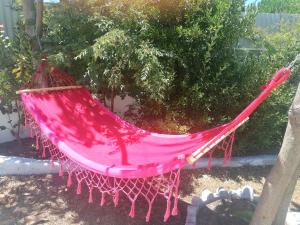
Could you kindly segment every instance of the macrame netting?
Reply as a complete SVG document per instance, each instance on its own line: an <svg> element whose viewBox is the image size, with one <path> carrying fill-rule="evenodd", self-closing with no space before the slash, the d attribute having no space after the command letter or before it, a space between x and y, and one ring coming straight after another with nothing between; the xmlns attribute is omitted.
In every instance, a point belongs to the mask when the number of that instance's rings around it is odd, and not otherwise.
<svg viewBox="0 0 300 225"><path fill-rule="evenodd" d="M175 170L168 173L156 176L132 179L128 178L119 178L106 176L84 168L70 159L61 151L42 133L40 127L23 105L23 109L25 120L25 127L30 128L30 133L31 137L35 137L35 143L36 149L43 158L50 156L53 168L55 160L59 162L59 176L63 176L63 171L67 171L68 174L67 187L71 187L75 178L77 185L77 194L81 194L82 185L86 185L89 191L89 197L88 202L90 203L94 202L95 195L98 191L100 204L102 207L109 198L113 201L114 205L117 206L120 194L124 194L131 203L131 208L128 215L133 218L135 215L135 203L138 198L144 198L148 204L148 208L146 216L146 221L149 222L153 203L157 195L162 195L166 200L166 209L164 217L164 221L167 221L170 215L177 216L177 208L179 195L180 169ZM208 165L209 170L211 167L213 151L220 150L224 152L224 163L226 164L230 160L234 139L234 131L226 138L206 154L209 158Z"/></svg>
<svg viewBox="0 0 300 225"><path fill-rule="evenodd" d="M128 216L135 217L135 204L138 198L144 198L148 205L146 221L149 221L152 207L155 199L158 195L162 195L166 200L166 209L164 217L164 222L172 215L177 215L177 208L179 193L180 171L187 163L188 157L192 156L196 159L205 156L209 157L208 169L212 164L212 155L217 150L224 152L224 163L230 161L234 139L234 132L275 88L287 79L291 71L282 67L264 87L263 92L241 112L237 117L227 124L205 131L192 134L173 136L153 133L142 130L122 120L107 110L104 106L92 99L91 95L83 88L75 90L57 90L51 93L39 94L22 94L23 107L25 118L25 126L30 127L32 137L36 139L36 149L41 152L43 158L49 155L52 161L59 161L59 175L63 175L63 171L67 171L68 175L67 186L71 186L73 181L76 181L78 195L82 192L82 185L86 185L89 191L89 202L93 202L96 197L100 199L101 206L110 198L117 207L120 194L124 196L131 202L131 208ZM81 143L73 145L75 136L61 135L57 133L69 132L69 115L77 118L86 117L86 120L76 121L78 127L73 127L78 134L75 138L77 142L84 132L91 132L91 130L81 130L90 125L80 123L85 121L95 125L93 132L104 140L102 144L90 138L86 139L84 143L88 143L88 148ZM57 69L50 69L46 81L48 86L74 85L74 79L68 74ZM119 142L120 154L125 154L128 158L120 160L116 155L114 139ZM45 71L46 64L41 64L35 76L35 80L39 80L41 73ZM61 149L53 139L53 135L66 147ZM55 110L62 111L59 118ZM53 132L51 137L45 130ZM70 103L71 107L67 108L65 103ZM51 113L44 107L50 107ZM77 147L82 149L82 151L76 151ZM55 100L61 104L55 105ZM106 130L100 129L104 125ZM60 121L54 121L58 117ZM103 168L109 169L109 171L103 170ZM88 163L92 162L94 167ZM84 159L85 163L79 160ZM99 157L94 160L94 156ZM109 144L105 145L106 140ZM127 165L131 166L129 170Z"/></svg>

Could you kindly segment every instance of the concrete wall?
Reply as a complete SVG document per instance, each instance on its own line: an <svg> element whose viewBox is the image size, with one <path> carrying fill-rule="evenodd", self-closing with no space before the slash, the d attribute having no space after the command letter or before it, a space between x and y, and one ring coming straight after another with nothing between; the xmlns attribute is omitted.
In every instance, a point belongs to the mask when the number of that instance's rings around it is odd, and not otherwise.
<svg viewBox="0 0 300 225"><path fill-rule="evenodd" d="M11 141L15 140L15 138L12 134L11 130L17 132L17 128L13 129L8 121L11 120L12 120L12 124L16 124L18 120L18 115L17 113L13 113L9 115L7 114L2 114L0 110L0 126L4 126L8 128L4 130L0 130L0 143L8 142ZM30 136L28 130L23 127L21 127L21 130L20 135L22 138Z"/></svg>
<svg viewBox="0 0 300 225"><path fill-rule="evenodd" d="M126 97L122 99L120 96L116 96L114 100L114 112L119 115L121 116L125 116L124 115L128 110L130 106L135 104L135 99L129 96L124 96ZM110 107L110 100L107 99L106 102L107 106Z"/></svg>
<svg viewBox="0 0 300 225"><path fill-rule="evenodd" d="M18 19L18 12L12 8L12 0L0 0L0 26L1 24L3 25L7 35L10 37L12 37L14 33L14 28Z"/></svg>
<svg viewBox="0 0 300 225"><path fill-rule="evenodd" d="M17 113L13 113L9 115L5 114L2 114L0 110L0 126L4 126L9 128L4 130L0 130L0 143L2 143L12 141L16 138L12 135L11 131L12 127L11 126L7 121L12 120L12 124L13 124L17 123L18 119L18 117ZM134 98L127 96L123 99L119 96L115 96L114 112L121 116L123 116L125 112L129 109L129 106L134 104L135 102ZM29 137L29 131L23 127L22 126L20 136L24 138L25 137ZM109 107L109 102L107 99L107 104ZM12 129L16 132L18 130L14 129Z"/></svg>
<svg viewBox="0 0 300 225"><path fill-rule="evenodd" d="M297 25L297 22L300 22L300 14L296 14L276 13L259 13L256 17L256 27L257 27L264 30L268 32L275 32L280 31L281 26L283 26L287 29L295 29Z"/></svg>

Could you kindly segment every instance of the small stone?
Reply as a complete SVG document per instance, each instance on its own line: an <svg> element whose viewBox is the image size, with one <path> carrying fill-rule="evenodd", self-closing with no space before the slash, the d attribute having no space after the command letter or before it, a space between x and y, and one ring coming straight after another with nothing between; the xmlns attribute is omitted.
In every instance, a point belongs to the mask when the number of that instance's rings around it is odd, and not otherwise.
<svg viewBox="0 0 300 225"><path fill-rule="evenodd" d="M231 198L241 198L242 189L241 191L241 189L238 189L230 191L230 193L229 193Z"/></svg>
<svg viewBox="0 0 300 225"><path fill-rule="evenodd" d="M203 202L207 202L206 201L214 199L214 194L207 189L205 189L202 193L201 198Z"/></svg>
<svg viewBox="0 0 300 225"><path fill-rule="evenodd" d="M300 223L300 212L289 212L287 213L286 224L289 225L299 225Z"/></svg>
<svg viewBox="0 0 300 225"><path fill-rule="evenodd" d="M222 187L221 187L217 189L217 192L220 198L225 199L230 197L229 192L225 189Z"/></svg>
<svg viewBox="0 0 300 225"><path fill-rule="evenodd" d="M253 193L254 192L252 187L248 186L244 186L242 189L241 196L242 199L246 199L252 201L253 201L254 196Z"/></svg>

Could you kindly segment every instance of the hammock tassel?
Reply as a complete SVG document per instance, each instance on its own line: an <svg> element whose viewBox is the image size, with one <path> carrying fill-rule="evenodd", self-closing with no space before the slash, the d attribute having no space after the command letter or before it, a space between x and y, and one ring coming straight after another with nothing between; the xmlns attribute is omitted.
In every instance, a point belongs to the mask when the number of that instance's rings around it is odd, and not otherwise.
<svg viewBox="0 0 300 225"><path fill-rule="evenodd" d="M174 201L174 205L172 211L172 215L175 216L178 214L178 201L179 195L178 197L178 192L180 181L180 170L177 176L175 186Z"/></svg>
<svg viewBox="0 0 300 225"><path fill-rule="evenodd" d="M43 147L42 158L46 158L46 150L44 144Z"/></svg>
<svg viewBox="0 0 300 225"><path fill-rule="evenodd" d="M133 218L135 217L135 201L133 201L131 207L131 209L129 215L132 219Z"/></svg>
<svg viewBox="0 0 300 225"><path fill-rule="evenodd" d="M152 204L149 204L148 212L147 213L146 218L146 222L149 222L150 220L151 213L152 209Z"/></svg>
<svg viewBox="0 0 300 225"><path fill-rule="evenodd" d="M213 151L211 151L207 154L209 154L208 165L207 166L207 170L210 171L211 170L213 157L212 158Z"/></svg>
<svg viewBox="0 0 300 225"><path fill-rule="evenodd" d="M77 188L77 193L78 195L81 194L81 182L79 180Z"/></svg>
<svg viewBox="0 0 300 225"><path fill-rule="evenodd" d="M167 203L167 205L164 217L164 222L166 222L170 216L170 212L171 204L170 198L168 198Z"/></svg>
<svg viewBox="0 0 300 225"><path fill-rule="evenodd" d="M233 143L235 139L234 137L234 133L232 133L230 137L230 141L225 151L224 156L224 165L227 165L231 159L232 153Z"/></svg>
<svg viewBox="0 0 300 225"><path fill-rule="evenodd" d="M93 201L92 193L93 189L91 186L89 193L89 199L88 203L92 203Z"/></svg>
<svg viewBox="0 0 300 225"><path fill-rule="evenodd" d="M231 159L231 153L229 151L231 150L226 150L224 154L224 162L223 160L224 165L228 165L228 164Z"/></svg>
<svg viewBox="0 0 300 225"><path fill-rule="evenodd" d="M54 160L52 155L51 157L51 166L53 170L55 166L54 164Z"/></svg>
<svg viewBox="0 0 300 225"><path fill-rule="evenodd" d="M72 184L72 175L71 171L68 175L67 187L70 187Z"/></svg>
<svg viewBox="0 0 300 225"><path fill-rule="evenodd" d="M24 127L27 128L28 128L28 123L27 112L25 110L24 106L22 106L24 114Z"/></svg>
<svg viewBox="0 0 300 225"><path fill-rule="evenodd" d="M172 216L176 216L178 213L178 197L175 197L174 204L172 211Z"/></svg>
<svg viewBox="0 0 300 225"><path fill-rule="evenodd" d="M101 198L100 206L103 206L105 203L105 194L103 191Z"/></svg>
<svg viewBox="0 0 300 225"><path fill-rule="evenodd" d="M40 136L36 135L36 151L40 150L39 149L39 137Z"/></svg>
<svg viewBox="0 0 300 225"><path fill-rule="evenodd" d="M114 206L117 207L119 199L119 193L120 192L116 191L114 197L113 198Z"/></svg>
<svg viewBox="0 0 300 225"><path fill-rule="evenodd" d="M33 138L33 129L31 125L30 130L30 137Z"/></svg>
<svg viewBox="0 0 300 225"><path fill-rule="evenodd" d="M59 161L59 176L63 176L62 163L63 162Z"/></svg>

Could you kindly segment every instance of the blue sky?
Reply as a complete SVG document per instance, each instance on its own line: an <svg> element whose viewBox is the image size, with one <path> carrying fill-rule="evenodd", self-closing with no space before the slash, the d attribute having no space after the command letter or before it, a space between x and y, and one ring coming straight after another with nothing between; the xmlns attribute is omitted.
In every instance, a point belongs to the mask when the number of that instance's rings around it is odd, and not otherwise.
<svg viewBox="0 0 300 225"><path fill-rule="evenodd" d="M247 4L255 3L256 1L256 3L261 1L259 0L246 0L246 4Z"/></svg>
<svg viewBox="0 0 300 225"><path fill-rule="evenodd" d="M61 1L59 0L44 0L44 3L59 3Z"/></svg>

